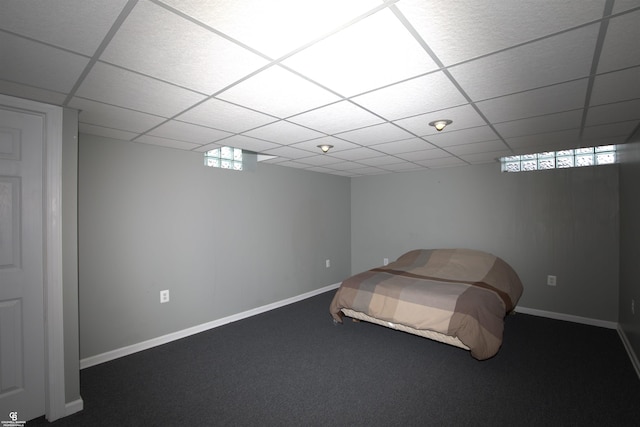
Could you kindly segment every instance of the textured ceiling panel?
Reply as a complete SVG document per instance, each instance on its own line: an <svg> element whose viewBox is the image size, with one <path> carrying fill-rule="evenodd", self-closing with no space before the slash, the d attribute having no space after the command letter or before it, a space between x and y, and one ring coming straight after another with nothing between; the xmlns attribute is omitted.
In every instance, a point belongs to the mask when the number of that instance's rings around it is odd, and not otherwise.
<svg viewBox="0 0 640 427"><path fill-rule="evenodd" d="M167 117L172 117L194 104L204 99L203 95L138 74L102 63L97 63L91 70L77 92L77 96L117 106Z"/></svg>
<svg viewBox="0 0 640 427"><path fill-rule="evenodd" d="M223 101L214 98L210 98L176 117L179 120L211 127L234 133L240 133L278 120L277 118Z"/></svg>
<svg viewBox="0 0 640 427"><path fill-rule="evenodd" d="M382 124L343 133L337 135L341 138L364 146L377 144L381 143L406 139L411 137L411 134L400 128L389 123L384 123Z"/></svg>
<svg viewBox="0 0 640 427"><path fill-rule="evenodd" d="M166 120L159 116L130 110L99 102L80 98L74 98L67 106L79 110L79 122L118 130L138 133L142 133L162 123Z"/></svg>
<svg viewBox="0 0 640 427"><path fill-rule="evenodd" d="M447 66L498 51L601 18L605 0L565 0L556 2L540 1L530 1L524 8L522 2L510 0L494 0L489 3L471 0L448 2L444 8L440 1L411 0L398 2L398 7L440 59Z"/></svg>
<svg viewBox="0 0 640 427"><path fill-rule="evenodd" d="M267 61L251 52L221 37L154 4L146 2L139 2L106 49L100 59L145 74L209 95L214 93L266 65Z"/></svg>
<svg viewBox="0 0 640 427"><path fill-rule="evenodd" d="M583 114L583 109L578 109L565 112L540 116L495 124L495 127L499 134L505 138L528 135L543 132L548 132L571 129L575 129L580 127Z"/></svg>
<svg viewBox="0 0 640 427"><path fill-rule="evenodd" d="M363 109L349 101L340 102L316 109L291 118L288 120L329 134L333 134L376 124L384 120Z"/></svg>
<svg viewBox="0 0 640 427"><path fill-rule="evenodd" d="M640 98L640 66L628 69L600 75L595 78L590 105L598 105L636 99Z"/></svg>
<svg viewBox="0 0 640 427"><path fill-rule="evenodd" d="M300 126L296 124L284 121L279 121L261 127L245 133L245 135L270 141L287 145L306 140L317 138L323 136L320 132Z"/></svg>
<svg viewBox="0 0 640 427"><path fill-rule="evenodd" d="M272 66L258 74L240 82L235 86L219 95L219 98L282 118L287 117L340 100L337 96L305 79L277 66Z"/></svg>
<svg viewBox="0 0 640 427"><path fill-rule="evenodd" d="M224 144L273 156L268 163L349 177L492 162L499 156L604 144L622 144L632 139L640 117L640 5L637 0L580 0L546 1L514 0L442 2L434 0L324 0L319 2L292 0L115 0L107 2L76 0L10 0L2 3L0 15L0 93L79 109L79 131L104 137L201 153ZM453 120L441 133L428 123L442 119ZM334 146L325 154L317 147L322 143Z"/></svg>
<svg viewBox="0 0 640 427"><path fill-rule="evenodd" d="M525 92L497 98L491 100L480 102L476 104L481 111L491 122L496 123L577 109L584 107L588 84L587 78L570 82Z"/></svg>
<svg viewBox="0 0 640 427"><path fill-rule="evenodd" d="M489 141L498 139L498 135L488 126L481 126L481 127L465 129L456 131L446 132L440 132L427 136L426 139L435 146L442 147L447 147L456 145L469 144L478 142Z"/></svg>
<svg viewBox="0 0 640 427"><path fill-rule="evenodd" d="M387 87L353 98L354 102L380 114L387 120L395 120L424 113L443 109L467 103L465 98L442 72L436 72Z"/></svg>
<svg viewBox="0 0 640 427"><path fill-rule="evenodd" d="M171 120L151 130L148 134L149 135L178 140L204 145L231 136L230 133L215 129L173 120Z"/></svg>
<svg viewBox="0 0 640 427"><path fill-rule="evenodd" d="M26 39L0 32L0 75L4 81L23 84L47 90L66 93L70 91L81 74L88 62L87 58Z"/></svg>
<svg viewBox="0 0 640 427"><path fill-rule="evenodd" d="M93 55L126 4L128 0L113 0L97 2L93 1L59 0L51 1L41 0L37 1L7 0L2 2L0 17L0 28L17 34L89 56Z"/></svg>
<svg viewBox="0 0 640 427"><path fill-rule="evenodd" d="M317 2L311 2L296 0L287 0L267 1L261 0L239 1L213 1L204 8L202 0L166 0L165 3L242 43L274 59L284 55L326 35L380 5L379 0L325 0Z"/></svg>
<svg viewBox="0 0 640 427"><path fill-rule="evenodd" d="M598 72L601 73L623 68L640 65L640 10L610 20L607 30L607 34L598 66Z"/></svg>
<svg viewBox="0 0 640 427"><path fill-rule="evenodd" d="M434 62L418 43L389 10L383 10L308 48L286 60L284 64L304 74L344 96L350 96L419 75L437 68Z"/></svg>
<svg viewBox="0 0 640 427"><path fill-rule="evenodd" d="M473 99L481 100L537 88L569 80L585 77L589 75L599 27L595 24L511 49L451 68L453 76Z"/></svg>

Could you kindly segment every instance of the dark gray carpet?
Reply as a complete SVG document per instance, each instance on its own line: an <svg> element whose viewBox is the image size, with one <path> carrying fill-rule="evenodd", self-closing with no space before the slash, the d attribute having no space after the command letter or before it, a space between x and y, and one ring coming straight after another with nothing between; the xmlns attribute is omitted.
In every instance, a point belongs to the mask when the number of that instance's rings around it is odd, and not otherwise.
<svg viewBox="0 0 640 427"><path fill-rule="evenodd" d="M27 426L214 426L276 425L281 426L393 426L637 426L640 422L640 382L616 331L521 314L506 318L504 344L496 357L482 362L473 359L467 351L364 322L334 326L327 311L333 291L285 307L149 350L83 370L81 374L81 392L84 402L84 411L49 424L42 418L29 422Z"/></svg>

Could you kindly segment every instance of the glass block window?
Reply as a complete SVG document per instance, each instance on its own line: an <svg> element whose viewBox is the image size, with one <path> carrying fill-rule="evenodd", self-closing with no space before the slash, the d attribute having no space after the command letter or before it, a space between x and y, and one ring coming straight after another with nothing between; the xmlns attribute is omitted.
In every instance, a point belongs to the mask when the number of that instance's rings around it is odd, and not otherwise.
<svg viewBox="0 0 640 427"><path fill-rule="evenodd" d="M510 156L501 158L501 168L503 172L515 172L575 167L590 166L615 163L616 159L616 149L615 145L606 145L608 146L591 147L553 152L544 152L540 153Z"/></svg>
<svg viewBox="0 0 640 427"><path fill-rule="evenodd" d="M225 169L237 170L239 171L243 170L243 163L242 165L243 156L242 149L225 146L205 152L204 155L204 166L215 167Z"/></svg>

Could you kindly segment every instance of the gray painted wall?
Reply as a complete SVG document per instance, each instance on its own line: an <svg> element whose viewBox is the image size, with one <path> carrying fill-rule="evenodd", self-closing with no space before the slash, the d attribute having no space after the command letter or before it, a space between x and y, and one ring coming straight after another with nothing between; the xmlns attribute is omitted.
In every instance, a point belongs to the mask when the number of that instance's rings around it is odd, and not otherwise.
<svg viewBox="0 0 640 427"><path fill-rule="evenodd" d="M82 358L97 355L321 288L339 281L350 274L350 186L347 178L258 163L255 171L237 172L204 167L202 153L179 151L80 134L79 155L79 219L80 351ZM159 304L159 291L169 288L171 302ZM331 268L325 268L325 259L331 259Z"/></svg>
<svg viewBox="0 0 640 427"><path fill-rule="evenodd" d="M640 221L640 141L621 147L620 184L620 203L621 211L620 220L621 224L620 247L620 304L619 323L631 345L636 356L640 359ZM631 310L631 299L635 300L635 315Z"/></svg>
<svg viewBox="0 0 640 427"><path fill-rule="evenodd" d="M351 186L352 244L352 272L356 273L382 264L384 256L392 260L409 250L417 248L460 247L485 250L503 258L515 268L524 283L525 290L519 305L528 308L615 322L618 317L619 206L617 165L512 174L501 173L498 163L428 171L353 178ZM557 287L546 286L547 275L557 275Z"/></svg>

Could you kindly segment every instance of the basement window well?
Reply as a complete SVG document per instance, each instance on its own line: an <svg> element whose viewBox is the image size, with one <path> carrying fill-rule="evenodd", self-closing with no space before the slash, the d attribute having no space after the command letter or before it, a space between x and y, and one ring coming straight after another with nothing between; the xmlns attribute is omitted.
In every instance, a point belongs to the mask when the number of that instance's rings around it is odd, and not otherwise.
<svg viewBox="0 0 640 427"><path fill-rule="evenodd" d="M504 172L517 172L566 168L612 164L616 162L616 145L606 145L608 146L591 147L531 154L509 156L501 158L501 170Z"/></svg>
<svg viewBox="0 0 640 427"><path fill-rule="evenodd" d="M223 146L206 152L204 154L204 164L205 166L242 171L243 169L243 153L242 149L227 146Z"/></svg>

